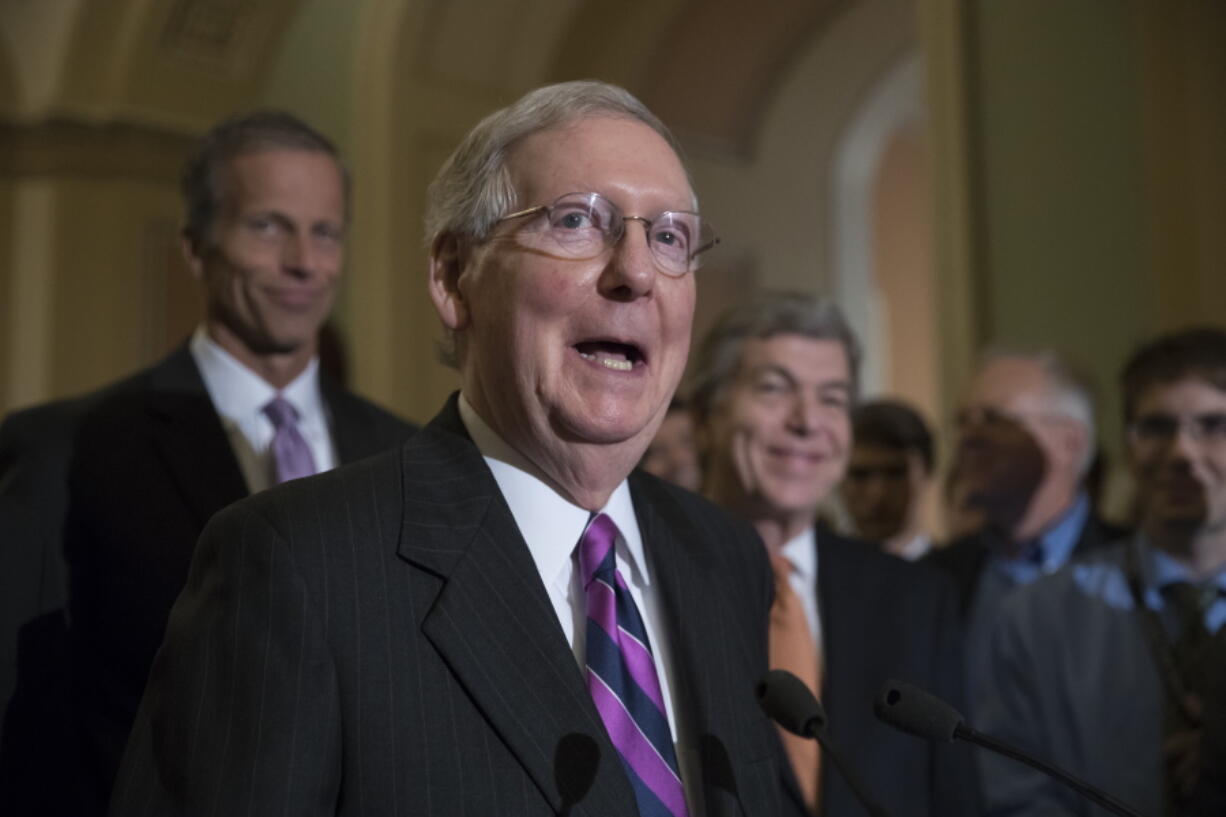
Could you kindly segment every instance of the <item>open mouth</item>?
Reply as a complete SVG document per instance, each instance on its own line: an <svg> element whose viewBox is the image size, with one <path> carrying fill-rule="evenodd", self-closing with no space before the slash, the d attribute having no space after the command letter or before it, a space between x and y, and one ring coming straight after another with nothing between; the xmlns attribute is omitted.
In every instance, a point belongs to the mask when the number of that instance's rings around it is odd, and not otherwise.
<svg viewBox="0 0 1226 817"><path fill-rule="evenodd" d="M612 370L629 372L633 370L636 365L645 363L645 357L639 347L632 344L606 340L590 340L577 343L573 346L582 358Z"/></svg>

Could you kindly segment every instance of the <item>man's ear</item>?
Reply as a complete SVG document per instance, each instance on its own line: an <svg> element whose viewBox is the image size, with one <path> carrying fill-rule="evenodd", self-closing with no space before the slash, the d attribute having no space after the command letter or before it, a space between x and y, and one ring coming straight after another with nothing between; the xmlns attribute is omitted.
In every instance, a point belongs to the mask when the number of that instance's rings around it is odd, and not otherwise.
<svg viewBox="0 0 1226 817"><path fill-rule="evenodd" d="M201 254L202 250L197 240L189 234L186 229L180 232L180 245L183 256L194 278L199 281L203 280L203 259Z"/></svg>
<svg viewBox="0 0 1226 817"><path fill-rule="evenodd" d="M1084 424L1070 419L1059 426L1063 439L1063 454L1074 466L1080 463L1083 457L1088 455L1095 445L1095 441L1090 438L1088 429Z"/></svg>
<svg viewBox="0 0 1226 817"><path fill-rule="evenodd" d="M431 298L445 327L453 332L462 330L467 326L470 318L468 305L458 283L470 255L460 239L452 234L443 234L436 238L431 248L428 286Z"/></svg>

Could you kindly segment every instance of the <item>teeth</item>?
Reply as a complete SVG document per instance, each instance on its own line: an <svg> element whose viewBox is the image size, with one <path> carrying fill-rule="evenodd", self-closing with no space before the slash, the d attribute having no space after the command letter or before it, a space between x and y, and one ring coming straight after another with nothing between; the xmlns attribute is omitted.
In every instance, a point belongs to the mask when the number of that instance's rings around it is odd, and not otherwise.
<svg viewBox="0 0 1226 817"><path fill-rule="evenodd" d="M587 360L596 362L605 367L619 371L631 371L634 365L628 360L621 360L599 357L593 354L580 352L580 356Z"/></svg>

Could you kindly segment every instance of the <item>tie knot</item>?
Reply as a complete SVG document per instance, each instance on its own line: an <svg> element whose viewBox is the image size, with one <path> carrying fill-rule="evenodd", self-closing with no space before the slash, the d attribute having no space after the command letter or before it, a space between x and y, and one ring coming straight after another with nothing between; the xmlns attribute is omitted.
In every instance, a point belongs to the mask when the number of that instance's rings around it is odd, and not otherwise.
<svg viewBox="0 0 1226 817"><path fill-rule="evenodd" d="M298 412L290 402L281 396L277 396L263 407L263 411L272 423L274 428L279 430L284 426L297 424Z"/></svg>
<svg viewBox="0 0 1226 817"><path fill-rule="evenodd" d="M579 542L579 560L580 572L586 588L598 575L611 574L615 569L615 542L618 530L612 519L601 512L591 520Z"/></svg>

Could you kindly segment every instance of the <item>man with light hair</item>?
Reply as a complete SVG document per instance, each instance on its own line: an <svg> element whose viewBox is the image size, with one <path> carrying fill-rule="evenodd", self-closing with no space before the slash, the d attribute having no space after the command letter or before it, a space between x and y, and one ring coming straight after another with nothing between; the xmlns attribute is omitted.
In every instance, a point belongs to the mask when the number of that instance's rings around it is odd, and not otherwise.
<svg viewBox="0 0 1226 817"><path fill-rule="evenodd" d="M1136 486L1137 532L1013 593L1002 610L989 655L989 678L978 719L984 731L1030 751L1107 790L1142 814L1214 817L1226 814L1226 529L1226 330L1201 326L1169 333L1140 345L1120 372L1126 460ZM1013 761L984 753L981 758L989 814L1017 817L1088 817L1104 812L1050 778Z"/></svg>
<svg viewBox="0 0 1226 817"><path fill-rule="evenodd" d="M755 526L775 569L775 597L769 633L771 667L791 671L821 698L829 715L829 735L889 813L942 816L976 813L972 768L961 748L921 743L880 723L873 715L873 698L890 678L904 678L949 699L960 700L960 670L953 588L938 572L883 554L871 545L843 538L816 524L817 509L846 473L851 442L850 413L858 392L859 343L834 302L799 293L764 293L729 310L713 325L696 358L691 392L704 477L703 495ZM790 763L784 785L798 811L834 815L862 813L844 778L829 766L813 742L780 733Z"/></svg>
<svg viewBox="0 0 1226 817"><path fill-rule="evenodd" d="M982 520L980 529L930 553L926 560L950 572L958 586L966 628L967 696L972 706L983 690L984 669L991 637L1002 604L1013 589L1061 568L1073 555L1105 545L1124 533L1097 517L1084 483L1096 453L1093 393L1087 379L1055 351L998 349L985 355L959 410L952 493L955 514L973 512Z"/></svg>
<svg viewBox="0 0 1226 817"><path fill-rule="evenodd" d="M663 419L687 360L699 256L714 243L669 131L628 92L600 82L574 82L541 88L477 124L444 165L429 192L430 291L462 384L433 421L398 451L242 502L216 517L202 536L189 585L175 607L142 707L111 813L526 815L588 814L617 817L780 813L772 734L751 693L766 667L765 636L771 589L770 567L751 530L690 493L634 469Z"/></svg>

